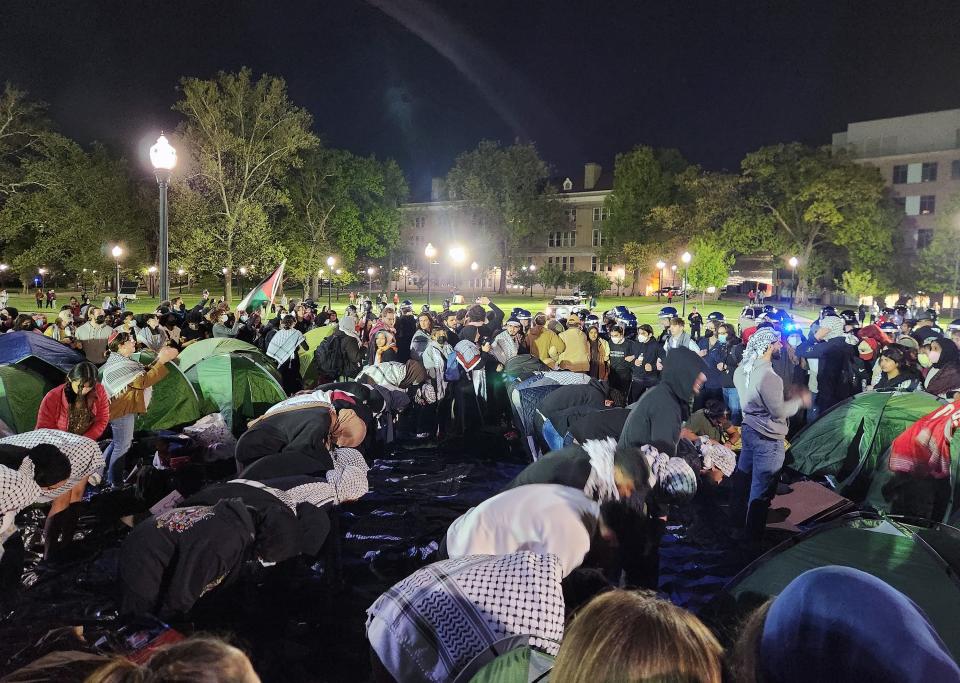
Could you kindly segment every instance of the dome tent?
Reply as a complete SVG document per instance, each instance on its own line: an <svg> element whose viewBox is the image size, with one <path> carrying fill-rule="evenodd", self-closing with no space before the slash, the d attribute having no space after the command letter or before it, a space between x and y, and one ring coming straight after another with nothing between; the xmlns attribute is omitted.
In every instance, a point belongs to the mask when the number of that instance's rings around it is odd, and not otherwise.
<svg viewBox="0 0 960 683"><path fill-rule="evenodd" d="M28 368L40 374L50 382L58 383L64 380L62 376L85 358L82 354L44 335L33 332L16 331L0 335L0 365L17 365Z"/></svg>
<svg viewBox="0 0 960 683"><path fill-rule="evenodd" d="M267 358L256 346L230 337L222 337L199 340L186 347L178 356L177 362L181 370L185 372L203 360L213 356L235 353L242 353L251 354L259 360Z"/></svg>
<svg viewBox="0 0 960 683"><path fill-rule="evenodd" d="M252 357L242 353L232 353L224 355L216 355L205 358L184 372L200 398L201 413L205 415L220 412L228 426L236 435L241 432L246 422L265 413L268 408L287 397L271 368Z"/></svg>
<svg viewBox="0 0 960 683"><path fill-rule="evenodd" d="M46 393L57 385L41 375L29 369L14 365L1 365L0 370L0 420L16 433L21 433L35 429L40 404Z"/></svg>
<svg viewBox="0 0 960 683"><path fill-rule="evenodd" d="M168 373L161 381L154 385L150 402L146 413L136 416L136 431L153 431L173 428L195 422L202 416L198 394L179 366L174 362L168 362L166 366ZM145 365L151 363L156 357L146 350L131 356Z"/></svg>

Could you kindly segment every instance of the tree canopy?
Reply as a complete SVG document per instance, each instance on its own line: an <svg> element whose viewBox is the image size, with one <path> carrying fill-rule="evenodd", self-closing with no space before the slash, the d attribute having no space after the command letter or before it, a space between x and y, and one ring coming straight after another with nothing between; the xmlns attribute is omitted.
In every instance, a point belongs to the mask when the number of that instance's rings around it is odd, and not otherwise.
<svg viewBox="0 0 960 683"><path fill-rule="evenodd" d="M548 231L561 225L564 219L562 205L555 197L555 190L548 185L549 169L532 144L517 143L507 147L491 141L482 141L476 149L460 154L447 177L447 186L453 199L463 200L467 203L499 257L501 268L499 290L501 294L506 292L507 272L512 252L526 241L542 238Z"/></svg>

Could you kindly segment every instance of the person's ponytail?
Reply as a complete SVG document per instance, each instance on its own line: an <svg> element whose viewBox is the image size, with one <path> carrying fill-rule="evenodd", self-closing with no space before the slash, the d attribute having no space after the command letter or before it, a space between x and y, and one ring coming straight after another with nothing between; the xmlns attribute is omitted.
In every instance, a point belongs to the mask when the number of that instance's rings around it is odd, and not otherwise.
<svg viewBox="0 0 960 683"><path fill-rule="evenodd" d="M84 683L149 683L153 677L152 673L147 667L141 666L123 657L117 657L98 669L85 679Z"/></svg>

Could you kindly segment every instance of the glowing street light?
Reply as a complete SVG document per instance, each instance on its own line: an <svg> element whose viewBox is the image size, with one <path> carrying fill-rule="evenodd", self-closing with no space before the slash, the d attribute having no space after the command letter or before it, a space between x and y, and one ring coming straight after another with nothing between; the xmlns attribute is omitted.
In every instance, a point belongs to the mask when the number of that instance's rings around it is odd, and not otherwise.
<svg viewBox="0 0 960 683"><path fill-rule="evenodd" d="M796 291L798 283L797 280L797 268L799 261L796 256L791 256L788 262L792 271L792 290L790 300L790 310L793 310L796 295Z"/></svg>
<svg viewBox="0 0 960 683"><path fill-rule="evenodd" d="M111 250L111 253L115 260L116 266L116 293L117 301L119 304L120 296L120 259L123 253L123 249L119 245L115 245Z"/></svg>
<svg viewBox="0 0 960 683"><path fill-rule="evenodd" d="M659 276L659 285L657 293L657 299L658 303L660 302L662 289L663 289L663 271L666 265L662 260L658 260L656 264Z"/></svg>
<svg viewBox="0 0 960 683"><path fill-rule="evenodd" d="M376 271L376 267L370 266L367 270L369 281L369 286L368 295L372 297L372 280L373 276Z"/></svg>
<svg viewBox="0 0 960 683"><path fill-rule="evenodd" d="M428 243L423 251L427 261L427 305L429 309L431 301L431 266L437 252L435 247L430 243Z"/></svg>
<svg viewBox="0 0 960 683"><path fill-rule="evenodd" d="M686 250L681 256L681 260L684 265L683 279L682 283L683 291L683 300L681 317L685 318L685 314L687 298L687 274L689 265L692 259L692 255Z"/></svg>
<svg viewBox="0 0 960 683"><path fill-rule="evenodd" d="M165 300L169 298L169 275L168 271L169 263L168 240L168 206L167 191L172 172L177 163L176 151L163 134L161 134L155 145L150 148L149 156L154 169L160 192L159 213L160 230L159 231L160 299Z"/></svg>

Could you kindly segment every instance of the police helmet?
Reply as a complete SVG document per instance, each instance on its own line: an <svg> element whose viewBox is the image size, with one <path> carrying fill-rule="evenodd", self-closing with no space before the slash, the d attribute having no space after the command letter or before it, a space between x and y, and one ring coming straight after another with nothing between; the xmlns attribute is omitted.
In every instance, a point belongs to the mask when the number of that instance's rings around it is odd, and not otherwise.
<svg viewBox="0 0 960 683"><path fill-rule="evenodd" d="M600 320L598 316L593 314L588 314L584 320L586 328L595 327L599 328L600 324Z"/></svg>
<svg viewBox="0 0 960 683"><path fill-rule="evenodd" d="M724 313L719 311L715 311L707 314L707 320L712 321L721 322L725 320Z"/></svg>
<svg viewBox="0 0 960 683"><path fill-rule="evenodd" d="M678 312L676 308L671 306L668 306L661 308L661 309L658 315L659 318L669 318L676 317Z"/></svg>

